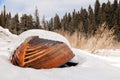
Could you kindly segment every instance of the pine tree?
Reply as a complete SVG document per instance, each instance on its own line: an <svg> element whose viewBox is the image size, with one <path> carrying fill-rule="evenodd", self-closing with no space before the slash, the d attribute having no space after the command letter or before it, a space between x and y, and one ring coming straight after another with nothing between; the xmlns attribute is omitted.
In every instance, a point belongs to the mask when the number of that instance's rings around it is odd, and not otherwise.
<svg viewBox="0 0 120 80"><path fill-rule="evenodd" d="M110 1L108 1L105 7L105 15L106 21L109 26L110 29L113 25L112 24L112 12L111 5Z"/></svg>
<svg viewBox="0 0 120 80"><path fill-rule="evenodd" d="M118 25L120 28L120 2L119 0L118 11Z"/></svg>
<svg viewBox="0 0 120 80"><path fill-rule="evenodd" d="M69 29L70 26L70 24L72 17L71 19L71 14L69 12L66 20L65 29L66 27L67 31L70 31L70 27Z"/></svg>
<svg viewBox="0 0 120 80"><path fill-rule="evenodd" d="M49 31L53 31L54 29L54 22L52 17L49 22Z"/></svg>
<svg viewBox="0 0 120 80"><path fill-rule="evenodd" d="M117 0L114 0L114 2L112 6L112 13L111 13L113 17L112 19L113 21L112 20L112 25L116 25L117 27L118 15L119 14L117 10L118 8L118 4Z"/></svg>
<svg viewBox="0 0 120 80"><path fill-rule="evenodd" d="M99 25L100 21L100 19L98 15L99 15L100 5L99 0L96 0L95 5L95 12L94 10L95 14L95 17L96 25Z"/></svg>
<svg viewBox="0 0 120 80"><path fill-rule="evenodd" d="M36 6L35 13L35 26L34 24L35 27L33 28L40 29L41 28L39 19L39 15L37 7Z"/></svg>
<svg viewBox="0 0 120 80"><path fill-rule="evenodd" d="M82 13L83 17L82 18L83 20L84 32L86 35L88 31L88 14L85 8L83 11L83 15Z"/></svg>
<svg viewBox="0 0 120 80"><path fill-rule="evenodd" d="M27 14L23 14L20 20L21 24L20 22L20 26L22 31L26 31L27 29Z"/></svg>
<svg viewBox="0 0 120 80"><path fill-rule="evenodd" d="M60 23L60 19L58 15L56 13L56 16L54 18L54 29L60 29L61 28Z"/></svg>
<svg viewBox="0 0 120 80"><path fill-rule="evenodd" d="M43 16L42 21L42 25L43 27L42 28L46 30L49 30L48 26L48 22L46 21L45 16Z"/></svg>
<svg viewBox="0 0 120 80"><path fill-rule="evenodd" d="M67 23L67 12L64 17L63 15L63 19L61 21L61 26L62 30L67 30L66 23L67 25L66 21Z"/></svg>
<svg viewBox="0 0 120 80"><path fill-rule="evenodd" d="M33 19L32 15L28 15L27 18L27 29L33 29L34 28L33 23Z"/></svg>
<svg viewBox="0 0 120 80"><path fill-rule="evenodd" d="M4 27L5 27L6 21L6 8L4 4L3 11L1 11L1 26Z"/></svg>
<svg viewBox="0 0 120 80"><path fill-rule="evenodd" d="M11 27L11 14L10 13L6 15L6 22L5 27L7 28L11 31L12 30Z"/></svg>
<svg viewBox="0 0 120 80"><path fill-rule="evenodd" d="M0 26L2 26L3 28L4 24L4 18L3 11L1 11L0 22L1 23Z"/></svg>
<svg viewBox="0 0 120 80"><path fill-rule="evenodd" d="M19 29L20 31L19 24L19 18L18 20L19 17L17 13L12 19L11 30L12 28L13 33L18 34Z"/></svg>
<svg viewBox="0 0 120 80"><path fill-rule="evenodd" d="M101 13L102 11L101 16L101 24L106 22L105 9L106 5L107 4L103 3L101 9Z"/></svg>
<svg viewBox="0 0 120 80"><path fill-rule="evenodd" d="M84 32L83 28L84 30L83 19L83 10L85 9L81 8L78 19L79 20L78 27L78 32L83 33Z"/></svg>
<svg viewBox="0 0 120 80"><path fill-rule="evenodd" d="M0 15L0 27L1 25L1 13Z"/></svg>
<svg viewBox="0 0 120 80"><path fill-rule="evenodd" d="M45 29L46 29L46 23L45 16L43 16L42 21L42 28Z"/></svg>
<svg viewBox="0 0 120 80"><path fill-rule="evenodd" d="M6 21L6 8L4 4L3 15L3 27L5 27Z"/></svg>
<svg viewBox="0 0 120 80"><path fill-rule="evenodd" d="M77 12L74 10L72 14L71 21L70 19L68 31L69 31L71 35L73 32L74 34L75 30L77 30L79 23L79 18Z"/></svg>
<svg viewBox="0 0 120 80"><path fill-rule="evenodd" d="M95 30L95 19L93 10L91 6L89 6L88 11L88 26L89 24L88 29L88 34L93 35Z"/></svg>
<svg viewBox="0 0 120 80"><path fill-rule="evenodd" d="M118 14L117 21L118 19L117 26L114 27L117 29L115 29L116 41L117 39L120 43L120 0L119 2L117 10Z"/></svg>
<svg viewBox="0 0 120 80"><path fill-rule="evenodd" d="M114 11L116 11L118 6L118 2L117 1L119 0L114 0L114 2L112 6Z"/></svg>

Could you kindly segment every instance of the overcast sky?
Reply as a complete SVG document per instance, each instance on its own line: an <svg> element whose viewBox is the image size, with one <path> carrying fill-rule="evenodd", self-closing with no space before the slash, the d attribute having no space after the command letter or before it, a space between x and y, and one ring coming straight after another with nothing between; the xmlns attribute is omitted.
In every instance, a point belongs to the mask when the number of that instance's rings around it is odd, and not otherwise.
<svg viewBox="0 0 120 80"><path fill-rule="evenodd" d="M0 0L0 10L4 9L3 8L3 5L6 5L6 8L9 13L9 11L14 15L15 13L19 13L19 15L22 15L23 13L32 14L33 16L35 9L36 5L39 11L40 17L41 19L43 15L44 16L48 19L54 16L56 13L60 15L61 16L62 16L67 12L72 12L75 8L78 12L81 8L81 6L84 8L88 8L89 5L94 6L94 4L96 0ZM108 0L98 0L101 2L99 3L107 2ZM110 0L112 2L115 0Z"/></svg>

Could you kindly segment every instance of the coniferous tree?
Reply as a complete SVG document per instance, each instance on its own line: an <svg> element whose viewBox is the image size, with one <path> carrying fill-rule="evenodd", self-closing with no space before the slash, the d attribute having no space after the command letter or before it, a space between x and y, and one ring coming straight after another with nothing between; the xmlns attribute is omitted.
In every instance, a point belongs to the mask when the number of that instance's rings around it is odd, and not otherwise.
<svg viewBox="0 0 120 80"><path fill-rule="evenodd" d="M67 20L67 12L64 17L63 15L63 19L61 21L61 26L62 30L67 30L67 27L69 26L66 26L67 22L66 24Z"/></svg>
<svg viewBox="0 0 120 80"><path fill-rule="evenodd" d="M115 32L114 32L116 36L116 41L117 39L120 43L120 0L119 2L117 10L118 14L117 20L118 20L116 27L115 25Z"/></svg>
<svg viewBox="0 0 120 80"><path fill-rule="evenodd" d="M9 29L11 31L12 31L11 26L11 14L10 13L6 15L6 22L5 27Z"/></svg>
<svg viewBox="0 0 120 80"><path fill-rule="evenodd" d="M12 19L11 28L13 32L13 33L18 34L19 29L20 31L19 24L19 18L18 20L19 17L17 13Z"/></svg>
<svg viewBox="0 0 120 80"><path fill-rule="evenodd" d="M86 33L87 35L88 29L88 14L86 10L87 9L84 9L82 15L83 15L82 20L83 18L83 26L85 27L83 27L85 35Z"/></svg>
<svg viewBox="0 0 120 80"><path fill-rule="evenodd" d="M46 30L47 30L46 27L46 23L45 16L43 16L42 21L42 28Z"/></svg>
<svg viewBox="0 0 120 80"><path fill-rule="evenodd" d="M4 18L3 11L1 11L1 19L0 17L1 21L1 25L3 28L4 24Z"/></svg>
<svg viewBox="0 0 120 80"><path fill-rule="evenodd" d="M49 31L53 31L54 27L54 22L52 17L49 22L49 26L48 24L49 28L48 26L49 30Z"/></svg>
<svg viewBox="0 0 120 80"><path fill-rule="evenodd" d="M56 16L54 18L54 29L60 29L61 28L60 23L60 19L58 15L56 13Z"/></svg>
<svg viewBox="0 0 120 80"><path fill-rule="evenodd" d="M76 29L77 31L79 21L78 16L76 11L74 10L72 14L72 15L69 25L70 26L69 29L70 34L74 33L75 31Z"/></svg>
<svg viewBox="0 0 120 80"><path fill-rule="evenodd" d="M114 0L114 2L112 6L112 13L111 13L113 17L112 21L113 19L112 24L113 27L114 25L117 26L118 17L118 13L119 14L117 10L118 8L118 4L117 0Z"/></svg>
<svg viewBox="0 0 120 80"><path fill-rule="evenodd" d="M95 11L95 17L96 25L99 25L100 21L99 15L100 5L99 0L96 0L95 4L95 8L94 13Z"/></svg>
<svg viewBox="0 0 120 80"><path fill-rule="evenodd" d="M4 4L3 15L3 20L2 18L3 21L3 25L2 23L3 27L5 27L6 21L6 8Z"/></svg>
<svg viewBox="0 0 120 80"><path fill-rule="evenodd" d="M70 24L72 17L71 19L71 14L69 12L67 17L66 21L67 19L65 27L67 30L67 31L71 31L70 30L69 26L70 28Z"/></svg>
<svg viewBox="0 0 120 80"><path fill-rule="evenodd" d="M90 36L94 34L95 28L95 18L93 10L91 6L89 6L88 11L88 26L89 24L88 29L88 34L90 34Z"/></svg>
<svg viewBox="0 0 120 80"><path fill-rule="evenodd" d="M106 21L109 26L110 30L112 26L112 12L111 7L111 3L112 2L108 1L105 7L105 13Z"/></svg>
<svg viewBox="0 0 120 80"><path fill-rule="evenodd" d="M38 29L41 28L40 23L39 17L39 13L37 8L36 6L35 13L35 20L34 25L35 23L34 28Z"/></svg>
<svg viewBox="0 0 120 80"><path fill-rule="evenodd" d="M107 4L103 3L101 9L101 13L102 11L101 16L101 24L106 22L105 9L106 5Z"/></svg>
<svg viewBox="0 0 120 80"><path fill-rule="evenodd" d="M45 16L43 16L42 21L42 23L43 29L48 30L49 30L48 27L48 23L45 18Z"/></svg>
<svg viewBox="0 0 120 80"><path fill-rule="evenodd" d="M34 28L33 23L33 19L32 15L28 15L27 18L27 29L33 29Z"/></svg>
<svg viewBox="0 0 120 80"><path fill-rule="evenodd" d="M1 25L1 13L0 15L0 27Z"/></svg>
<svg viewBox="0 0 120 80"><path fill-rule="evenodd" d="M118 11L118 25L120 28L120 2L119 0Z"/></svg>
<svg viewBox="0 0 120 80"><path fill-rule="evenodd" d="M21 23L20 22L20 26L22 30L22 31L26 31L27 29L27 14L23 14L20 21Z"/></svg>

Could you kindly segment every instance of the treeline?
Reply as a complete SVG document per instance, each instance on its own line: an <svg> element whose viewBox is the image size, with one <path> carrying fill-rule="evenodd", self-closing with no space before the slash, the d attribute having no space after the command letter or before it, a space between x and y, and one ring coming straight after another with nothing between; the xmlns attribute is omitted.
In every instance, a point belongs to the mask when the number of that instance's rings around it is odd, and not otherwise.
<svg viewBox="0 0 120 80"><path fill-rule="evenodd" d="M100 5L99 0L96 0L94 7L94 9L93 9L90 4L88 8L88 9L81 8L81 10L79 11L75 11L75 10L71 13L66 13L61 20L57 14L56 15L54 18L54 26L55 29L61 29L65 31L67 31L71 34L75 32L76 30L79 33L81 33L87 37L93 36L98 28L99 27L103 24L107 24L105 25L109 27L109 29L113 29L115 30L114 34L116 35L118 41L119 40L120 42L120 0L118 3L118 0L114 0L114 2L112 3L108 0L108 2L106 3L101 4ZM51 18L51 22L53 22L52 19Z"/></svg>
<svg viewBox="0 0 120 80"><path fill-rule="evenodd" d="M6 12L6 8L5 5L2 11L1 10L0 19L0 26L5 27L3 28L8 28L12 33L19 34L24 31L28 30L29 29L40 29L41 28L40 24L39 17L38 9L36 7L35 12L35 14L34 19L32 15L23 14L20 18L18 14L19 13L15 14L12 18L10 11L9 13Z"/></svg>
<svg viewBox="0 0 120 80"><path fill-rule="evenodd" d="M115 30L114 34L116 35L116 38L119 42L120 40L120 1L118 0L114 0L114 1L112 4L109 0L107 1L109 2L100 4L99 0L96 0L94 7L94 9L89 5L88 9L81 8L80 11L76 11L75 9L72 13L66 13L61 19L56 13L55 17L52 18L48 21L45 20L45 16L41 21L41 23L40 23L38 10L36 7L34 16L26 14L23 14L20 18L18 14L14 15L16 16L11 17L11 13L7 13L4 5L4 9L1 11L0 18L0 26L2 26L9 29L12 33L19 34L24 31L28 30L29 29L43 29L52 31L56 30L60 30L68 32L71 36L74 32L82 33L84 36L89 37L94 35L99 26L105 23L107 26L108 24L109 29L113 29Z"/></svg>

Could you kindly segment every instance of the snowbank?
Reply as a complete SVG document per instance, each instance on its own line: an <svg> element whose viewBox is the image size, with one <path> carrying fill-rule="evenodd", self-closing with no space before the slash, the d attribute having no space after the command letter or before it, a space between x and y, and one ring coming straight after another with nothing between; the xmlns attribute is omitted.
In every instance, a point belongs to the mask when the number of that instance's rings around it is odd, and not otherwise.
<svg viewBox="0 0 120 80"><path fill-rule="evenodd" d="M72 67L60 68L46 69L42 69L38 70L30 68L23 68L15 66L10 63L10 57L14 50L26 37L34 35L39 35L39 37L45 38L49 39L62 41L69 45L69 43L65 38L60 35L53 32L50 32L42 30L30 30L23 33L18 36L12 34L8 31L6 32L6 30L2 28L0 28L0 31L1 29L3 33L6 33L2 36L2 38L0 34L0 79L3 80L120 80L120 75L119 77L120 71L120 67L116 67L112 65L111 64L111 60L110 62L106 56L106 58L104 57L99 56L88 53L88 52L77 49L72 48L73 53L74 51L75 57L70 61L75 62L79 63L78 64L77 66ZM8 40L6 37L8 36ZM4 39L6 40L3 40Z"/></svg>
<svg viewBox="0 0 120 80"><path fill-rule="evenodd" d="M18 36L16 35L15 35L11 33L10 33L8 29L5 29L0 26L0 41L2 41L2 43L5 42L9 42L15 38Z"/></svg>

